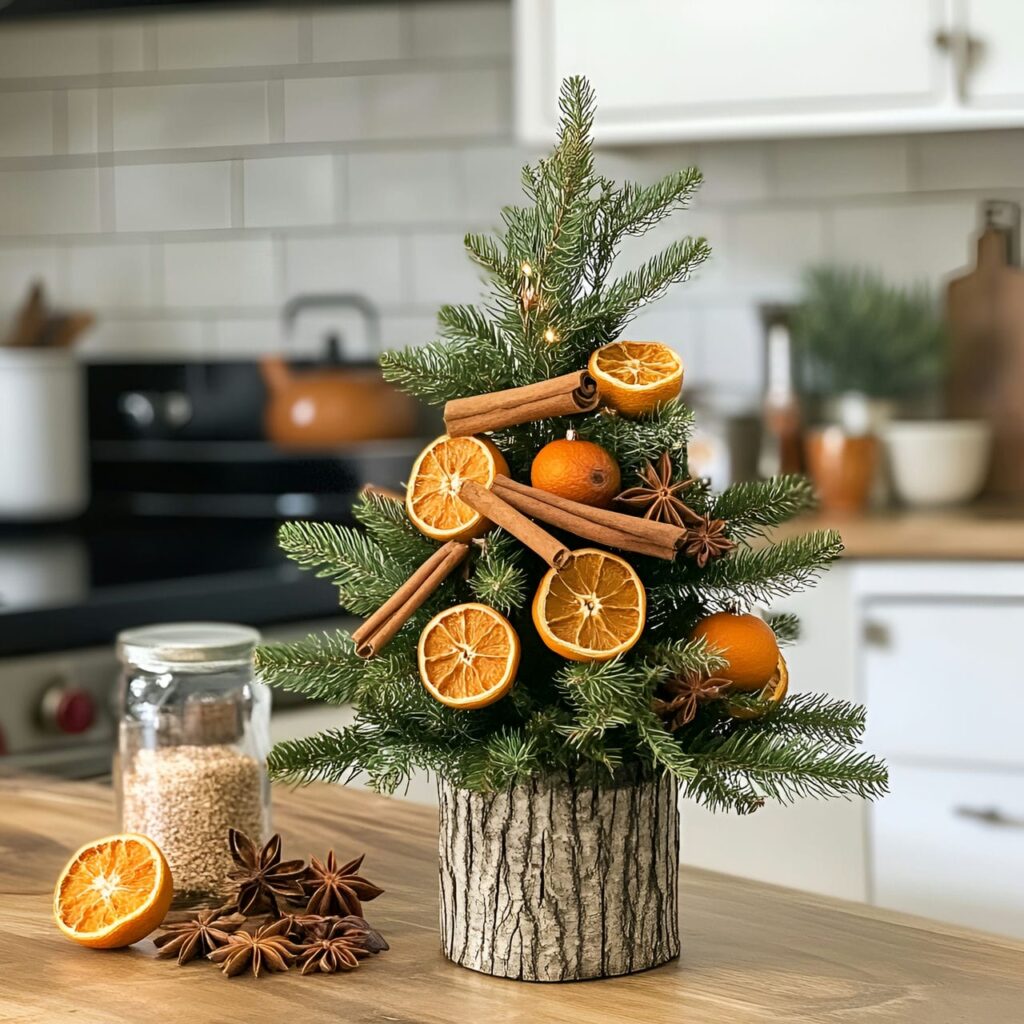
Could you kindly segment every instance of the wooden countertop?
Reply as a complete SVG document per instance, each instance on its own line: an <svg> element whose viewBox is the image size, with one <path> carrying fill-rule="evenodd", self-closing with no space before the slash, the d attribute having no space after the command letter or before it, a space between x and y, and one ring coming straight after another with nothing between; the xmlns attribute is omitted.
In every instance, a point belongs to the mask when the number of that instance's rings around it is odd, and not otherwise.
<svg viewBox="0 0 1024 1024"><path fill-rule="evenodd" d="M681 889L682 958L670 965L627 978L562 985L527 984L492 979L446 963L438 950L436 887L436 816L431 809L333 786L275 793L275 820L283 835L286 856L302 856L334 846L342 856L367 851L367 874L388 890L369 914L393 948L350 974L301 978L297 973L227 979L210 965L157 960L149 940L127 950L108 952L79 949L62 937L50 920L51 886L71 850L113 829L111 790L92 784L0 779L0 1020L44 1024L73 1020L83 1024L195 1024L202 1021L403 1022L407 1024L613 1021L640 1024L792 1024L796 1022L895 1024L1007 1023L1020 1021L1024 998L1024 944L715 874L684 868Z"/></svg>
<svg viewBox="0 0 1024 1024"><path fill-rule="evenodd" d="M844 542L846 559L878 559L1018 561L1024 559L1024 509L982 505L935 511L887 510L851 516L821 513L803 517L782 526L773 533L772 539L780 539L815 529L838 528Z"/></svg>

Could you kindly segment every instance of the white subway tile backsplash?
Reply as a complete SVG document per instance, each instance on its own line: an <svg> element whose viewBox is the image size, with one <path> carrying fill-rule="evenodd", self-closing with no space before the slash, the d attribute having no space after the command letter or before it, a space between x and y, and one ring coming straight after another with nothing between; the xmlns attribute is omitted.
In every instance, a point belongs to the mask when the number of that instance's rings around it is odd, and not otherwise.
<svg viewBox="0 0 1024 1024"><path fill-rule="evenodd" d="M328 155L245 160L243 166L244 188L244 224L255 227L317 225L330 224L334 216L334 193L335 187L333 159Z"/></svg>
<svg viewBox="0 0 1024 1024"><path fill-rule="evenodd" d="M222 228L231 226L230 161L141 165L123 165L114 168L115 218L117 231L144 231Z"/></svg>
<svg viewBox="0 0 1024 1024"><path fill-rule="evenodd" d="M99 107L100 97L98 89L76 89L67 91L68 121L68 130L67 149L70 154L93 153L99 149Z"/></svg>
<svg viewBox="0 0 1024 1024"><path fill-rule="evenodd" d="M457 155L450 151L388 151L350 154L348 158L348 219L353 223L437 223L466 217L461 203L462 181Z"/></svg>
<svg viewBox="0 0 1024 1024"><path fill-rule="evenodd" d="M101 70L113 72L135 72L147 69L145 54L143 21L120 19L114 20L104 20L99 27L106 37L105 44L110 57L105 57L101 49Z"/></svg>
<svg viewBox="0 0 1024 1024"><path fill-rule="evenodd" d="M20 305L32 284L37 281L42 282L49 296L54 296L58 291L59 270L57 249L50 247L17 247L13 248L0 248L0 310L11 310Z"/></svg>
<svg viewBox="0 0 1024 1024"><path fill-rule="evenodd" d="M973 236L977 228L977 213L973 202L966 200L957 202L915 202L911 204L839 207L833 214L833 259L839 263L875 268L895 283L908 284L923 282L937 288L943 279L973 259Z"/></svg>
<svg viewBox="0 0 1024 1024"><path fill-rule="evenodd" d="M487 0L470 4L457 2L417 4L411 8L413 56L431 58L460 57L499 57L510 55L512 38L511 7L508 3Z"/></svg>
<svg viewBox="0 0 1024 1024"><path fill-rule="evenodd" d="M53 154L54 149L53 110L53 93L48 91L35 92L0 93L0 157L15 157Z"/></svg>
<svg viewBox="0 0 1024 1024"><path fill-rule="evenodd" d="M365 105L365 137L372 139L413 139L437 137L479 137L506 133L510 127L509 74L495 70L421 73L368 76L363 81L363 97Z"/></svg>
<svg viewBox="0 0 1024 1024"><path fill-rule="evenodd" d="M722 307L710 307L703 310L703 330L702 363L704 380L726 391L748 395L752 398L761 394L764 380L764 354L763 329L756 306L750 304Z"/></svg>
<svg viewBox="0 0 1024 1024"><path fill-rule="evenodd" d="M699 204L710 204L759 201L769 198L771 186L771 173L768 155L768 145L763 143L731 142L698 145L694 159L686 162L696 164L703 174L704 182L699 194Z"/></svg>
<svg viewBox="0 0 1024 1024"><path fill-rule="evenodd" d="M134 244L76 246L69 251L69 300L79 306L96 309L129 309L146 308L153 305L154 295L150 246Z"/></svg>
<svg viewBox="0 0 1024 1024"><path fill-rule="evenodd" d="M522 149L509 145L500 145L492 147L469 148L460 153L462 189L461 205L467 217L479 222L496 226L500 224L500 211L502 206L519 204L525 201L521 181L521 170L524 165L535 161L534 155Z"/></svg>
<svg viewBox="0 0 1024 1024"><path fill-rule="evenodd" d="M914 138L909 142L914 155L915 187L924 191L990 188L1003 189L1021 182L1021 169L1024 164L1024 130L996 132L975 132L940 135L927 135Z"/></svg>
<svg viewBox="0 0 1024 1024"><path fill-rule="evenodd" d="M286 287L288 296L311 292L361 293L382 308L400 304L402 294L402 278L400 245L398 237L381 235L354 235L345 237L293 238L287 239L285 251Z"/></svg>
<svg viewBox="0 0 1024 1024"><path fill-rule="evenodd" d="M269 66L298 63L298 20L293 13L267 11L250 12L234 10L229 13L190 15L178 14L159 18L155 24L157 47L157 64L160 69L184 69L218 67Z"/></svg>
<svg viewBox="0 0 1024 1024"><path fill-rule="evenodd" d="M382 347L386 349L425 344L439 337L435 315L400 315L384 314L381 321L381 333Z"/></svg>
<svg viewBox="0 0 1024 1024"><path fill-rule="evenodd" d="M825 257L824 225L822 215L814 210L792 209L773 209L753 211L737 211L731 217L724 237L718 243L718 251L723 254L728 285L737 287L759 299L771 297L777 300L791 300L798 294L800 274L806 266L822 261Z"/></svg>
<svg viewBox="0 0 1024 1024"><path fill-rule="evenodd" d="M897 137L806 140L790 140L778 144L776 151L775 190L779 196L794 198L829 197L902 192L908 188L908 146L905 139Z"/></svg>
<svg viewBox="0 0 1024 1024"><path fill-rule="evenodd" d="M105 359L128 358L134 359L199 358L203 356L203 322L193 319L101 318L77 347L77 351L88 360L97 361Z"/></svg>
<svg viewBox="0 0 1024 1024"><path fill-rule="evenodd" d="M343 78L328 78L291 79L284 82L284 139L289 142L330 141L345 141L359 138L363 133L362 79L357 77Z"/></svg>
<svg viewBox="0 0 1024 1024"><path fill-rule="evenodd" d="M254 144L268 141L267 87L265 82L236 82L122 87L113 89L113 140L116 151Z"/></svg>
<svg viewBox="0 0 1024 1024"><path fill-rule="evenodd" d="M100 31L94 22L67 22L59 25L32 24L5 24L0 32L0 78L12 78L60 75L92 74L101 71Z"/></svg>
<svg viewBox="0 0 1024 1024"><path fill-rule="evenodd" d="M280 300L275 286L273 248L270 239L247 239L243 240L167 243L163 256L163 287L164 301L168 307L276 307Z"/></svg>
<svg viewBox="0 0 1024 1024"><path fill-rule="evenodd" d="M353 7L340 10L319 9L312 12L312 54L314 62L364 61L395 59L403 57L403 11L400 7L379 5L374 7Z"/></svg>
<svg viewBox="0 0 1024 1024"><path fill-rule="evenodd" d="M214 348L213 355L225 358L251 358L266 354L282 351L282 332L280 320L277 316L259 317L218 319L213 326Z"/></svg>
<svg viewBox="0 0 1024 1024"><path fill-rule="evenodd" d="M414 304L429 307L443 304L474 303L480 300L485 290L482 270L468 258L463 245L463 234L420 234L409 240L412 278L411 298Z"/></svg>
<svg viewBox="0 0 1024 1024"><path fill-rule="evenodd" d="M98 231L100 225L98 175L96 168L0 171L0 235L70 234Z"/></svg>

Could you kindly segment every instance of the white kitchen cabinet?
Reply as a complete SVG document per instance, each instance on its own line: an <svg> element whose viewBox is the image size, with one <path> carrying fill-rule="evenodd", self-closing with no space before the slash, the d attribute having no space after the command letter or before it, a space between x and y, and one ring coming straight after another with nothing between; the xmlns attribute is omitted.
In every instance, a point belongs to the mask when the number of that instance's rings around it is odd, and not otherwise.
<svg viewBox="0 0 1024 1024"><path fill-rule="evenodd" d="M1024 124L1024 15L1019 0L757 0L629 0L516 0L517 111L520 134L531 142L549 141L555 128L559 82L567 75L585 74L598 93L597 136L604 143L1004 127Z"/></svg>
<svg viewBox="0 0 1024 1024"><path fill-rule="evenodd" d="M1019 772L995 772L972 768L948 769L917 766L894 760L890 766L892 794L872 809L871 852L875 904L984 930L1024 937L1024 885L1020 884L1024 855L1024 776Z"/></svg>

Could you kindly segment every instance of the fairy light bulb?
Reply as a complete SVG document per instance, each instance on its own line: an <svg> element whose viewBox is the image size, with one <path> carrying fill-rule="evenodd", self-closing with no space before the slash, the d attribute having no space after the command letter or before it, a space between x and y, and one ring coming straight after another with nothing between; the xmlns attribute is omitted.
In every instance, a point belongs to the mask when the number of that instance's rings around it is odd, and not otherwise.
<svg viewBox="0 0 1024 1024"><path fill-rule="evenodd" d="M559 334L551 327L547 327L543 335L545 341L551 345L559 340Z"/></svg>
<svg viewBox="0 0 1024 1024"><path fill-rule="evenodd" d="M521 272L523 276L528 278L532 276L533 270L532 266L527 262L523 262L521 266Z"/></svg>

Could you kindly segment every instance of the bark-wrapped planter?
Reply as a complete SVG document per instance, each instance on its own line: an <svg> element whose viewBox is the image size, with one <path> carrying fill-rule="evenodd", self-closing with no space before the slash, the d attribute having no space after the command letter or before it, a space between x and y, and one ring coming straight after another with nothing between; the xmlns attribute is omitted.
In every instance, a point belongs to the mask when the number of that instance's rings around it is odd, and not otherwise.
<svg viewBox="0 0 1024 1024"><path fill-rule="evenodd" d="M661 965L679 955L677 892L679 838L678 785L665 775L615 784L582 782L564 773L534 780L496 793L480 793L459 789L439 780L440 919L442 950L455 963L490 975L532 981L569 981L621 975Z"/></svg>

